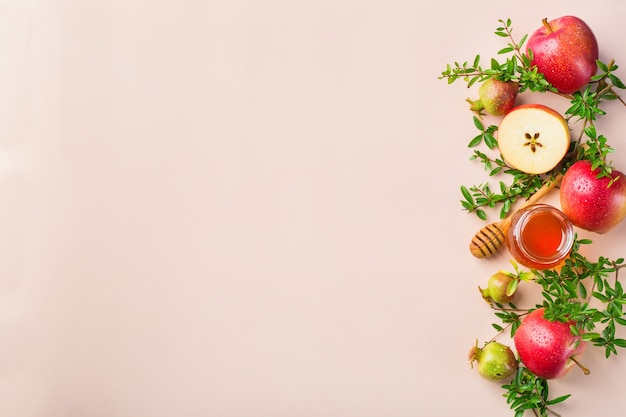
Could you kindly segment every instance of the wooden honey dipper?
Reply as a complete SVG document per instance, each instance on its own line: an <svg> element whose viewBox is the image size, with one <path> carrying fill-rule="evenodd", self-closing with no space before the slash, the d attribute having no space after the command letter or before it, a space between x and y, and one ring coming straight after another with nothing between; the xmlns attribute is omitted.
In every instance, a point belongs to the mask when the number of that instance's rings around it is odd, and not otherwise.
<svg viewBox="0 0 626 417"><path fill-rule="evenodd" d="M562 174L558 174L552 181L548 181L513 212L507 217L497 222L491 223L485 226L478 232L473 237L469 245L470 251L476 258L483 258L491 256L496 253L505 241L507 232L510 225L513 214L520 210L537 203L543 197L558 184L561 182Z"/></svg>

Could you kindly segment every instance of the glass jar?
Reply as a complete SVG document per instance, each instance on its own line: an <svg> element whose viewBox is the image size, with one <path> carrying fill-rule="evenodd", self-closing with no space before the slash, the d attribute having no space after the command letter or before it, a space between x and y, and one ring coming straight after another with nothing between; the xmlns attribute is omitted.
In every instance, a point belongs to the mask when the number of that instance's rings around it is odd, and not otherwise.
<svg viewBox="0 0 626 417"><path fill-rule="evenodd" d="M531 269L540 270L553 268L561 263L569 254L574 242L574 232L573 225L563 212L549 204L535 204L519 211L513 215L507 234L507 246L512 257L519 263Z"/></svg>

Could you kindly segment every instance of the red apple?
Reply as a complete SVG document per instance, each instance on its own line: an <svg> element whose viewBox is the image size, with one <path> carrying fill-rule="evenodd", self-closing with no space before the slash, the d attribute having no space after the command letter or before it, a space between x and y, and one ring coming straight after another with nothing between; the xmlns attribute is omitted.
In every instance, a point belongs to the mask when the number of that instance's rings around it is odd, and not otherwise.
<svg viewBox="0 0 626 417"><path fill-rule="evenodd" d="M597 70L598 46L595 36L587 24L579 18L574 16L563 16L550 21L543 19L543 26L536 30L528 39L527 48L532 51L533 57L531 65L536 66L538 70L559 92L569 94L579 90L588 83Z"/></svg>
<svg viewBox="0 0 626 417"><path fill-rule="evenodd" d="M609 231L626 217L626 178L622 172L613 169L610 177L597 178L600 169L592 170L592 163L587 160L580 160L571 165L564 174L560 187L560 202L562 210L575 226L585 230L603 234ZM614 181L609 187L609 182Z"/></svg>
<svg viewBox="0 0 626 417"><path fill-rule="evenodd" d="M587 374L588 370L580 365L578 360L585 350L586 344L581 337L573 334L570 327L573 323L547 320L544 316L544 308L538 308L526 316L516 331L514 337L514 343L521 362L536 376L547 379L553 379L563 377L576 363Z"/></svg>

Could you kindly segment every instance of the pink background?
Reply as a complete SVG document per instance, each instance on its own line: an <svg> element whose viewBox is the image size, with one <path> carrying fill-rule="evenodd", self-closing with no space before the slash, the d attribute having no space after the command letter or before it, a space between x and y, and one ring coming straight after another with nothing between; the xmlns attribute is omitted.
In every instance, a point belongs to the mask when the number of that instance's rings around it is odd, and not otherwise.
<svg viewBox="0 0 626 417"><path fill-rule="evenodd" d="M473 342L492 338L493 313L476 292L493 272L510 266L505 252L489 260L474 260L466 246L481 222L461 211L459 186L485 181L481 167L470 161L466 145L475 132L465 98L477 92L436 79L448 62L494 57L505 41L493 35L499 19L511 17L518 37L539 27L541 18L572 14L582 17L597 33L603 60L626 65L624 2L527 1L523 3L451 1L428 6L425 2L390 0L222 1L182 0L0 0L0 375L0 415L14 417L299 417L512 416L498 385L481 379L465 357ZM609 411L608 401L622 394L623 356L605 360L602 351L589 349L584 362L593 372L586 377L576 370L552 385L553 394L572 393L573 397L556 410L568 417L587 417ZM617 150L613 160L626 170L626 108L608 102L609 115L597 125ZM589 255L626 256L626 221L608 235L595 237ZM554 97L525 96L520 101L539 100L563 111L567 104ZM523 287L521 303L533 303L533 288Z"/></svg>

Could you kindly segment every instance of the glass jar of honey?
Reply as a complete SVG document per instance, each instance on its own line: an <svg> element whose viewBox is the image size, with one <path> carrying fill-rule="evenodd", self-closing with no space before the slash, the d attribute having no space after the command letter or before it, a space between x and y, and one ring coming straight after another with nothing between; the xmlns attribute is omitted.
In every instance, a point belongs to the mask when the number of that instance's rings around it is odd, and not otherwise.
<svg viewBox="0 0 626 417"><path fill-rule="evenodd" d="M571 222L559 209L547 204L535 204L519 211L513 215L507 234L506 242L511 256L519 263L531 269L540 270L553 268L561 263L569 254L574 242L574 230Z"/></svg>

